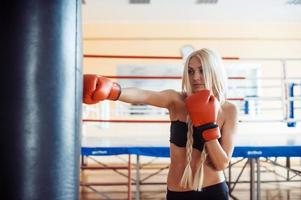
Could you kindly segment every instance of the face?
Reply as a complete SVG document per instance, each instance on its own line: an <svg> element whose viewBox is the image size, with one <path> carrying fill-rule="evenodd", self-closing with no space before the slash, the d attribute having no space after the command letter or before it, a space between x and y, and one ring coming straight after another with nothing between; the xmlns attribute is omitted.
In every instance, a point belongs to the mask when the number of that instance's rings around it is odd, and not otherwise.
<svg viewBox="0 0 301 200"><path fill-rule="evenodd" d="M192 90L193 94L194 93L203 89L205 89L205 86L203 76L203 72L202 65L200 61L197 57L192 57L189 62L188 68L189 80Z"/></svg>

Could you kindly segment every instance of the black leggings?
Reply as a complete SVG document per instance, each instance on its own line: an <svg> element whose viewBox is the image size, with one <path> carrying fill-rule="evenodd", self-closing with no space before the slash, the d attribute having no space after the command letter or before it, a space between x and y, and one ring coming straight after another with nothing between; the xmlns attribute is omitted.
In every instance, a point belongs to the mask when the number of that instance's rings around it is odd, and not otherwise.
<svg viewBox="0 0 301 200"><path fill-rule="evenodd" d="M224 182L220 183L203 188L202 189L201 191L194 191L176 192L168 190L167 191L166 199L169 200L229 200L229 194L228 196L229 191L228 187L226 183L227 182Z"/></svg>

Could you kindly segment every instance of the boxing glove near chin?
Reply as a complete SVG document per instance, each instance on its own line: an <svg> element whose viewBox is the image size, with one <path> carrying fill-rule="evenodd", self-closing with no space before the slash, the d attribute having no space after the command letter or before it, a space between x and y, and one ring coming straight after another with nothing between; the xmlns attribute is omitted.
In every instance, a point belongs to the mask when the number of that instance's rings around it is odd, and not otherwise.
<svg viewBox="0 0 301 200"><path fill-rule="evenodd" d="M95 104L99 102L107 99L110 100L118 100L119 97L121 93L121 88L119 84L115 82L113 82L109 79L108 78L92 74L85 74L84 76L83 101L84 103L89 104Z"/></svg>
<svg viewBox="0 0 301 200"><path fill-rule="evenodd" d="M215 98L212 94L211 96L209 90L201 90L200 92L194 93L186 98L185 100L185 104L193 125L194 132L198 132L200 135L200 139L206 142L212 140L220 138L220 131L218 126L216 122L217 118L217 108L215 105Z"/></svg>

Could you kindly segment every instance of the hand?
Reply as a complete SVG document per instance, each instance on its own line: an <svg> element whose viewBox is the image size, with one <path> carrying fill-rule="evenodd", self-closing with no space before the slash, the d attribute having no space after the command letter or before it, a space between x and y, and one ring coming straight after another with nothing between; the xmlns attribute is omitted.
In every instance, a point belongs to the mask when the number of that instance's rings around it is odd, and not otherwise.
<svg viewBox="0 0 301 200"><path fill-rule="evenodd" d="M200 92L194 93L188 97L186 98L185 102L187 110L192 121L193 127L194 125L194 130L200 133L202 137L203 140L207 141L215 139L218 139L220 136L220 132L216 123L218 110L217 108L217 104L214 96L210 95L210 91L208 90L201 90Z"/></svg>
<svg viewBox="0 0 301 200"><path fill-rule="evenodd" d="M119 97L121 93L121 88L119 84L111 81L111 80L105 77L99 76L92 74L85 74L84 76L83 101L84 103L89 104L95 104L106 99L111 100L118 100Z"/></svg>

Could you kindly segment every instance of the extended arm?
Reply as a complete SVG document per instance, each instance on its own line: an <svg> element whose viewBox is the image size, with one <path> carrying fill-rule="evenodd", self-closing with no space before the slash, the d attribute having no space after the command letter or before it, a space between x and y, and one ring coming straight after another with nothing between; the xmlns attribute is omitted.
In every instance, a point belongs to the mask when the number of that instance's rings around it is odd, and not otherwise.
<svg viewBox="0 0 301 200"><path fill-rule="evenodd" d="M176 92L172 90L155 91L145 90L133 87L129 88L123 88L119 100L127 103L138 104L146 104L158 107L166 108L170 108L171 105L173 101Z"/></svg>
<svg viewBox="0 0 301 200"><path fill-rule="evenodd" d="M154 91L146 90L141 89L133 87L129 88L121 88L118 84L113 82L109 79L105 77L88 74L84 75L84 93L83 95L84 99L84 103L90 104L94 104L106 99L111 100L117 100L122 101L127 103L138 104L146 104L150 105L169 109L172 105L172 104L178 96L177 92L173 90Z"/></svg>

